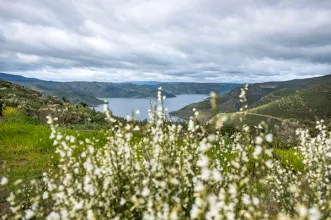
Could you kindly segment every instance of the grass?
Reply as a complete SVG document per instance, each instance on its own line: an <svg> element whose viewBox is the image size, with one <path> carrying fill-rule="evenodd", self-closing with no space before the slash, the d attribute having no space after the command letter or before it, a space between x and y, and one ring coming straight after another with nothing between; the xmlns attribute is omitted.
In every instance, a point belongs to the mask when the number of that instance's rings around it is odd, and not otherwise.
<svg viewBox="0 0 331 220"><path fill-rule="evenodd" d="M273 154L282 164L288 168L298 172L304 172L305 167L302 161L302 156L300 153L293 149L274 149Z"/></svg>
<svg viewBox="0 0 331 220"><path fill-rule="evenodd" d="M55 152L55 146L53 146L53 142L50 138L51 129L45 124L36 119L29 117L24 114L17 108L8 107L4 109L4 117L0 118L0 176L5 176L12 182L20 179L27 183L28 182L33 179L41 179L42 173L54 168L58 163L58 158ZM103 146L106 140L106 132L102 130L86 130L87 127L75 126L75 130L65 127L59 129L66 134L75 136L78 140L83 141L87 138L92 140L96 138L100 140L97 144L97 146ZM3 213L1 212L8 212L5 199L9 196L8 192L13 190L12 185L10 188L4 191L0 189L0 217ZM76 127L81 128L81 130L77 130Z"/></svg>
<svg viewBox="0 0 331 220"><path fill-rule="evenodd" d="M0 176L6 176L11 183L18 179L22 179L28 186L31 179L36 179L41 181L42 173L51 170L59 165L63 167L66 163L54 152L61 147L52 145L54 140L49 139L51 131L49 126L42 123L25 115L15 108L6 108L4 112L4 117L0 119ZM153 160L154 144L147 145L155 139L154 134L149 133L147 127L139 127L143 130L137 131L131 131L133 136L127 143L126 128L125 124L107 132L100 130L77 130L77 128L85 129L82 127L61 127L56 130L66 137L75 136L75 145L82 148L74 148L74 154L72 155L79 163L81 152L88 152L89 145L103 152L101 157L93 157L98 163L104 163L102 157L111 157L118 153L120 158L123 159L129 155L123 153L123 148L125 143L133 147L132 154L136 154L138 163L142 162L148 158ZM246 170L246 175L250 175L252 183L246 186L248 191L242 190L247 193L251 190L258 190L251 193L253 195L268 194L270 189L264 185L264 181L258 182L259 178L269 174L267 169L260 170L267 158L256 160L251 158L255 148L251 141L243 139L242 144L249 146L247 153L250 162L246 162L238 160L238 155L242 155L241 151L233 150L232 147L240 146L231 144L235 140L230 137L221 137L224 142L210 142L210 150L206 153L215 167L218 163L222 164L222 172L231 176L237 178L237 170L233 166L229 166L229 161L236 161L243 162ZM157 143L163 150L163 154L168 155L162 161L164 168L173 167L169 161L177 161L177 158L185 158L190 150L194 159L198 160L199 153L195 151L195 146L201 142L204 136L193 136L189 136L176 139L172 144L166 140ZM273 148L272 156L275 161L279 161L282 167L295 173L305 173L305 168L303 161L303 156L296 150L292 148L288 149L276 148L276 144L270 143L269 148ZM116 183L119 188L124 187L131 186L130 174L134 176L139 170L133 172L131 169L135 169L130 165L126 165L129 173L122 172L123 167L117 171L118 165L114 165L114 172L119 172L118 179ZM0 208L2 209L0 215L4 213L8 214L8 207L5 200L7 198L10 191L17 191L17 186L10 185L4 190L0 189ZM191 159L187 160L193 165L192 171L199 175L199 169ZM171 172L175 172L174 166L170 171L164 170L172 176ZM110 151L114 150L112 156L108 154L108 146ZM183 199L188 195L194 196L185 191ZM22 194L17 197L22 199L25 198L25 194ZM72 165L68 165L68 172L72 170ZM86 139L91 140L91 144L87 144ZM150 172L148 166L146 166L146 172ZM109 168L99 168L105 171ZM163 149L162 144L168 146ZM114 204L118 203L115 197ZM181 169L185 168L184 162ZM162 172L155 174L160 176ZM60 176L63 175L59 169ZM78 144L83 141L85 144ZM143 172L138 175L145 175ZM165 175L161 178L168 178ZM191 178L189 174L186 178ZM158 181L160 177L155 177ZM132 182L132 187L136 184ZM217 186L210 185L212 188ZM107 142L107 136L110 138ZM80 175L76 178L82 178ZM145 142L143 138L147 138ZM97 178L96 180L103 181Z"/></svg>
<svg viewBox="0 0 331 220"><path fill-rule="evenodd" d="M50 129L45 125L41 124L36 120L30 118L19 112L16 112L11 109L4 112L6 116L2 119L0 119L0 155L1 161L0 172L6 175L11 179L26 178L31 178L35 177L48 168L50 160L55 150L50 139L49 140Z"/></svg>
<svg viewBox="0 0 331 220"><path fill-rule="evenodd" d="M27 179L40 176L42 172L47 170L57 162L53 159L55 152L55 148L49 138L51 130L48 126L35 119L33 119L25 115L15 108L7 108L4 112L5 117L0 118L0 158L1 164L0 169L0 173L5 175L13 180L20 179ZM100 140L98 146L102 146L106 141L106 137L107 133L105 131L91 130L86 130L86 127L76 126L69 128L61 128L61 131L68 135L72 135L76 137L80 140L91 139L96 139ZM303 171L303 165L301 161L300 156L296 155L293 149L286 150L284 149L275 149L274 154L282 163L296 170ZM136 138L140 139L139 134Z"/></svg>
<svg viewBox="0 0 331 220"><path fill-rule="evenodd" d="M5 175L14 180L17 179L25 179L37 177L44 171L48 170L56 161L51 159L54 157L55 149L52 142L49 137L51 130L48 126L35 119L33 119L25 115L14 108L9 108L4 111L5 118L0 119L0 161L1 159L0 173ZM106 138L105 137L106 133L104 131L90 130L79 131L62 128L61 130L68 135L74 135L80 140L97 138L105 142ZM104 144L101 141L100 145Z"/></svg>

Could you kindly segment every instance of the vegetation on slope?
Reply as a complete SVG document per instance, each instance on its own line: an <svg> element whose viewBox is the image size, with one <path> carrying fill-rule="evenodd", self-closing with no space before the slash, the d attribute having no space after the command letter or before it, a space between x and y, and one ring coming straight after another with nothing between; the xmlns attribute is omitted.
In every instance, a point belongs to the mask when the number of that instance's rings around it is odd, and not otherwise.
<svg viewBox="0 0 331 220"><path fill-rule="evenodd" d="M318 85L308 89L300 90L286 89L271 93L266 96L254 105L255 107L250 108L245 112L246 116L246 123L251 124L255 124L262 120L267 121L271 124L278 124L286 122L294 124L298 122L302 125L313 125L315 121L323 119L330 120L331 118L331 82L326 84ZM214 123L222 117L228 117L230 123L239 123L239 118L242 117L242 112L238 112L234 113L222 113L209 121Z"/></svg>
<svg viewBox="0 0 331 220"><path fill-rule="evenodd" d="M249 85L249 89L247 92L247 103L249 108L253 108L267 103L275 100L292 94L297 91L308 89L317 85L331 83L331 74L326 76L318 77L306 79L301 79L282 82L274 82L258 83ZM218 109L219 113L227 113L238 112L241 107L239 96L241 91L240 88L236 88L225 94L220 97ZM172 112L173 115L188 118L191 116L192 111L189 111L193 108L198 109L202 115L206 116L205 120L209 119L214 116L214 112L210 104L210 101L206 100L201 102L189 105L178 111Z"/></svg>
<svg viewBox="0 0 331 220"><path fill-rule="evenodd" d="M90 109L84 105L74 105L69 102L65 102L60 100L56 97L43 95L43 94L37 91L0 79L0 102L2 102L4 106L13 107L20 109L30 117L39 119L42 121L46 121L46 116L51 115L54 117L58 117L59 123L64 124L84 124L88 123L92 124L95 123L100 124L105 123L105 115L102 113L96 112Z"/></svg>
<svg viewBox="0 0 331 220"><path fill-rule="evenodd" d="M331 192L330 187L331 175L331 133L327 130L323 121L319 121L316 127L317 133L312 136L305 130L299 130L294 134L299 140L299 144L294 143L287 149L279 148L266 123L260 123L254 128L244 124L230 135L225 135L219 130L213 131L200 124L198 118L200 114L193 110L194 117L184 126L167 121L162 104L162 95L160 90L158 97L159 107L151 112L153 121L147 125L140 125L133 121L123 121L112 117L110 113L106 113L109 126L109 131L72 131L58 126L54 117L48 117L49 128L37 120L21 114L20 110L28 114L22 106L8 107L9 98L4 95L6 102L5 117L0 120L0 155L1 165L0 188L2 217L30 219L34 218L61 219L159 219L268 219L272 218L287 219L331 219ZM329 85L323 85L296 92L269 102L264 102L265 107L289 97L313 99L329 93ZM15 87L19 91L24 90L30 96L39 100L40 94L21 87ZM320 114L320 103L315 100L313 113ZM244 113L234 113L244 120ZM247 114L259 116L250 109ZM6 82L6 90L14 87ZM273 120L285 120L272 115ZM19 97L24 101L25 96L21 93ZM242 102L246 98L240 95ZM68 109L67 114L74 110ZM327 102L328 98L320 101ZM24 160L24 165L19 163Z"/></svg>
<svg viewBox="0 0 331 220"><path fill-rule="evenodd" d="M8 197L8 204L11 208L10 217L19 218L78 219L82 218L95 219L154 219L158 218L169 219L268 219L272 218L287 219L330 219L331 192L329 188L331 167L330 161L331 149L331 134L325 131L323 123L318 123L319 134L314 139L305 131L300 131L297 135L301 138L300 145L294 146L289 150L274 149L273 136L265 125L261 123L253 132L245 125L231 137L209 132L199 125L196 118L191 119L187 128L177 125L167 123L161 107L155 113L154 121L147 128L132 124L133 122L121 123L108 114L108 120L112 125L107 134L107 140L98 137L81 141L75 134L68 134L58 128L53 119L49 116L50 136L57 160L54 169L46 170L41 177L29 182L21 182L3 175L1 182L5 190L13 192Z"/></svg>

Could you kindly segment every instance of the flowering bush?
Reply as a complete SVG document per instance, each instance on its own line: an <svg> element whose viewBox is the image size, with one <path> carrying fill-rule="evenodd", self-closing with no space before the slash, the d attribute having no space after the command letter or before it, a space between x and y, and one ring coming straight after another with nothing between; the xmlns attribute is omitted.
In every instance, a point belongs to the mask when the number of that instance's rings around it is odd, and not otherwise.
<svg viewBox="0 0 331 220"><path fill-rule="evenodd" d="M23 188L11 193L8 199L14 218L81 219L239 219L268 219L275 217L282 219L326 219L331 217L331 134L326 131L322 121L316 125L320 132L315 139L310 137L308 131L298 129L297 134L302 142L294 149L303 158L304 172L295 171L291 166L282 163L275 158L269 144L273 142L273 135L261 123L258 128L258 135L252 138L249 132L249 127L245 126L230 138L217 133L210 134L192 118L186 130L180 125L167 123L162 105L151 112L152 123L146 127L135 125L131 122L123 123L113 118L110 113L106 112L107 118L112 127L109 131L108 142L101 148L94 147L98 140L79 141L73 136L65 136L57 129L56 120L50 117L48 119L52 132L50 137L53 141L60 159L57 169L44 173L42 179L32 181L28 188ZM21 200L23 194L28 196L28 200ZM159 101L162 102L162 97L159 92ZM8 183L4 177L3 184ZM19 180L15 185L21 185Z"/></svg>

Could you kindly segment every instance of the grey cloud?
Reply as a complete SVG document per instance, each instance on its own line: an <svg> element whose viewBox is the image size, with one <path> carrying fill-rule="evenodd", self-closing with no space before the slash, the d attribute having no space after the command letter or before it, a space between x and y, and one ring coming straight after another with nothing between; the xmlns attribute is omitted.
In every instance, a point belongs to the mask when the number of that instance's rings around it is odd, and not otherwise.
<svg viewBox="0 0 331 220"><path fill-rule="evenodd" d="M0 71L56 80L89 80L122 81L133 80L196 81L251 82L290 79L303 76L314 76L327 74L331 72L331 9L331 3L327 0L314 1L306 0L254 0L243 1L239 0L229 1L205 0L179 1L171 0L149 1L124 0L72 1L61 0L57 1L0 0Z"/></svg>

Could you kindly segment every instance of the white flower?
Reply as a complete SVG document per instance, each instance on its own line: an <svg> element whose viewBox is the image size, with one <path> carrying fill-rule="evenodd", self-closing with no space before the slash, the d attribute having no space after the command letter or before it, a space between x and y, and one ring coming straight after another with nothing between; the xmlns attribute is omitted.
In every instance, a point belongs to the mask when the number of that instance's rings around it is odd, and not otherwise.
<svg viewBox="0 0 331 220"><path fill-rule="evenodd" d="M194 203L190 212L191 219L196 219L199 215L200 211L199 207L195 204Z"/></svg>
<svg viewBox="0 0 331 220"><path fill-rule="evenodd" d="M194 122L191 120L190 119L188 126L188 131L194 131Z"/></svg>
<svg viewBox="0 0 331 220"><path fill-rule="evenodd" d="M259 145L263 142L263 141L262 137L258 136L255 138L255 143Z"/></svg>
<svg viewBox="0 0 331 220"><path fill-rule="evenodd" d="M216 93L212 91L210 94L210 95L212 98L216 98L217 94Z"/></svg>
<svg viewBox="0 0 331 220"><path fill-rule="evenodd" d="M29 209L25 211L27 212L26 213L25 217L26 219L30 219L34 217L35 214L33 210Z"/></svg>
<svg viewBox="0 0 331 220"><path fill-rule="evenodd" d="M216 181L222 181L223 178L221 174L218 170L214 169L216 170L213 170L212 176L213 174L213 179Z"/></svg>
<svg viewBox="0 0 331 220"><path fill-rule="evenodd" d="M87 219L90 220L95 220L96 219L92 210L90 210L92 209L88 210L87 215Z"/></svg>
<svg viewBox="0 0 331 220"><path fill-rule="evenodd" d="M296 208L296 210L298 213L300 217L306 217L308 213L308 211L306 207L302 205L298 205Z"/></svg>
<svg viewBox="0 0 331 220"><path fill-rule="evenodd" d="M104 112L108 111L108 103L104 103L103 106L103 108Z"/></svg>
<svg viewBox="0 0 331 220"><path fill-rule="evenodd" d="M43 199L48 199L49 195L49 193L45 191L42 196Z"/></svg>
<svg viewBox="0 0 331 220"><path fill-rule="evenodd" d="M121 198L120 201L120 205L124 205L126 202L127 201L123 198Z"/></svg>
<svg viewBox="0 0 331 220"><path fill-rule="evenodd" d="M149 195L150 191L146 186L142 191L141 194L143 197L147 197Z"/></svg>
<svg viewBox="0 0 331 220"><path fill-rule="evenodd" d="M56 212L52 211L47 217L46 219L49 220L60 220L60 215Z"/></svg>
<svg viewBox="0 0 331 220"><path fill-rule="evenodd" d="M267 160L265 164L268 168L272 168L273 167L273 163L272 160L268 160L268 162Z"/></svg>
<svg viewBox="0 0 331 220"><path fill-rule="evenodd" d="M201 155L197 163L198 166L201 167L207 167L209 163L209 158L207 156L203 155Z"/></svg>
<svg viewBox="0 0 331 220"><path fill-rule="evenodd" d="M311 220L319 220L321 217L320 211L315 207L314 207L312 208L311 208L308 210L310 217Z"/></svg>
<svg viewBox="0 0 331 220"><path fill-rule="evenodd" d="M210 174L211 173L209 169L207 168L203 168L201 171L201 179L205 180L209 180Z"/></svg>
<svg viewBox="0 0 331 220"><path fill-rule="evenodd" d="M258 198L254 197L253 199L253 203L254 205L258 205L260 201L259 200Z"/></svg>
<svg viewBox="0 0 331 220"><path fill-rule="evenodd" d="M266 135L265 138L267 142L271 143L273 140L273 134L270 133Z"/></svg>
<svg viewBox="0 0 331 220"><path fill-rule="evenodd" d="M2 185L6 185L8 182L8 178L4 177L2 177L1 180L0 184Z"/></svg>
<svg viewBox="0 0 331 220"><path fill-rule="evenodd" d="M249 205L251 202L249 195L245 194L244 193L242 200L245 205Z"/></svg>
<svg viewBox="0 0 331 220"><path fill-rule="evenodd" d="M262 147L259 145L258 144L255 148L255 152L254 150L253 155L255 157L258 157L262 152Z"/></svg>
<svg viewBox="0 0 331 220"><path fill-rule="evenodd" d="M80 203L75 203L74 205L74 209L77 210L79 210L83 208L83 201L78 202Z"/></svg>

